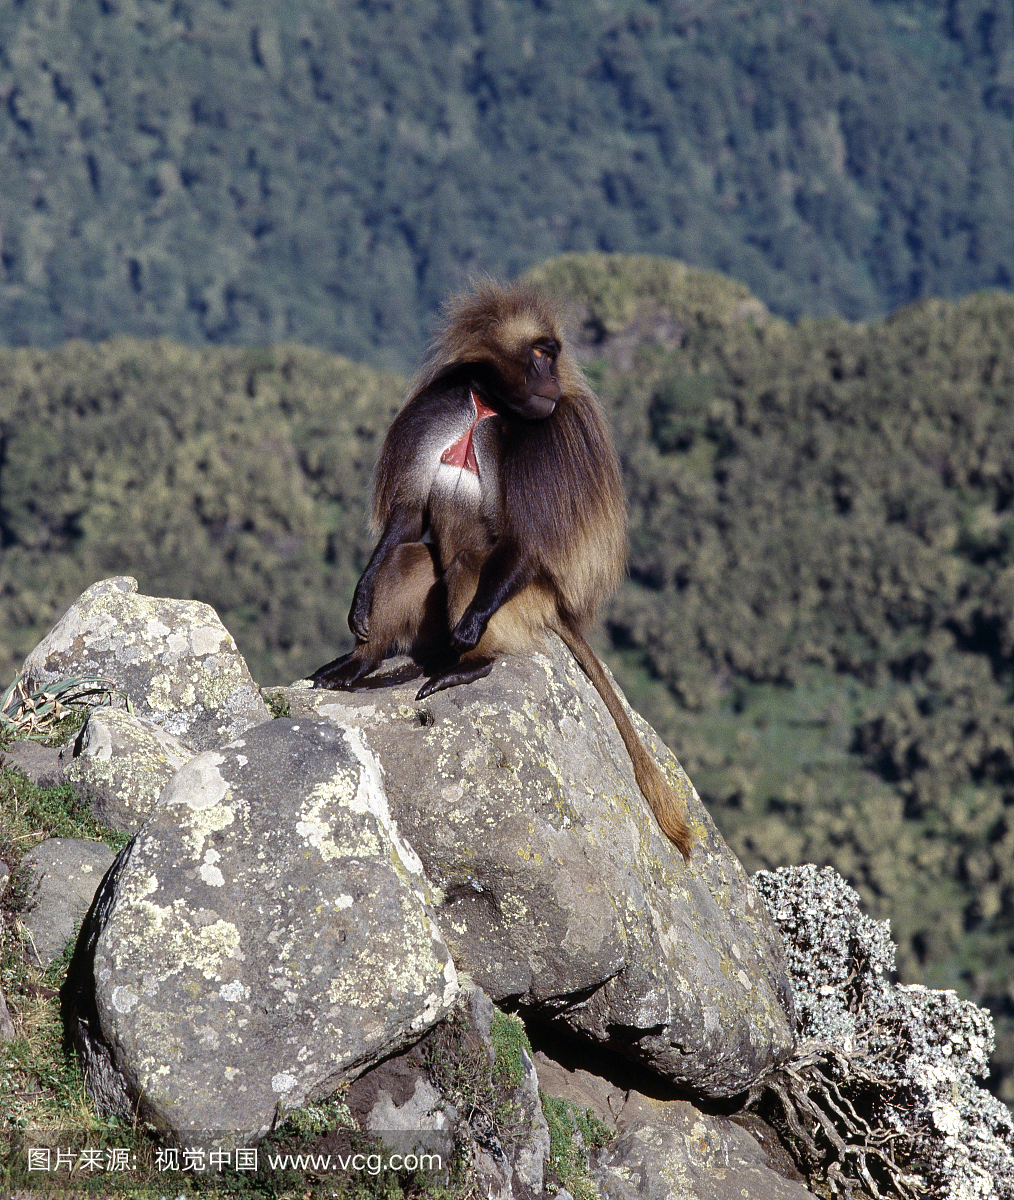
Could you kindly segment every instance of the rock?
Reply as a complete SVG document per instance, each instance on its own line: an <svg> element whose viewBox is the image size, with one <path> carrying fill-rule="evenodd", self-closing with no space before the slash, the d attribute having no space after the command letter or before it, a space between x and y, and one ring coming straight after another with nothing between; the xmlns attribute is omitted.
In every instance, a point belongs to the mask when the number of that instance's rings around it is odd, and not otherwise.
<svg viewBox="0 0 1014 1200"><path fill-rule="evenodd" d="M5 998L1 989L0 991L0 1044L14 1040L16 1036L16 1031L8 1010Z"/></svg>
<svg viewBox="0 0 1014 1200"><path fill-rule="evenodd" d="M71 967L67 989L71 1030L82 1052L89 1089L104 1112L141 1116L177 1137L228 1130L236 1141L249 1141L270 1129L280 1105L288 1110L320 1097L415 1040L451 1008L458 990L454 966L424 903L426 887L417 857L400 837L389 815L376 761L357 734L323 722L279 720L260 725L226 747L197 755L177 773L107 878Z"/></svg>
<svg viewBox="0 0 1014 1200"><path fill-rule="evenodd" d="M795 1040L792 1002L779 939L745 871L721 839L682 769L643 722L635 718L687 802L699 839L689 867L661 834L636 785L626 753L605 707L562 643L554 638L545 652L499 664L489 678L414 702L415 685L352 693L285 688L291 712L359 726L384 765L386 790L399 828L420 855L428 880L441 890L437 920L456 961L495 1001L511 1000L532 1020L549 1022L627 1055L672 1081L714 1097L738 1093L790 1053Z"/></svg>
<svg viewBox="0 0 1014 1200"><path fill-rule="evenodd" d="M348 1091L347 1102L352 1112L357 1115L362 1129L403 1153L424 1149L443 1148L448 1156L453 1152L452 1121L458 1115L428 1080L417 1047L388 1059L356 1080Z"/></svg>
<svg viewBox="0 0 1014 1200"><path fill-rule="evenodd" d="M493 1080L511 1078L510 1094L498 1096L500 1106L510 1108L510 1133L506 1140L495 1126L496 1114L474 1109L470 1115L472 1139L480 1145L473 1153L473 1162L480 1180L481 1194L493 1198L526 1200L529 1196L541 1196L550 1150L550 1132L542 1109L537 1072L522 1035L523 1029L519 1020L496 1012L490 998L475 987L467 998L470 1024L494 1065ZM495 1020L510 1031L512 1019L516 1024L513 1039L502 1037L501 1047L495 1046L492 1029Z"/></svg>
<svg viewBox="0 0 1014 1200"><path fill-rule="evenodd" d="M11 1015L7 1008L7 1002L4 996L4 992L0 991L0 1044L7 1042L12 1042L17 1036L18 1031L14 1027L14 1023L11 1019Z"/></svg>
<svg viewBox="0 0 1014 1200"><path fill-rule="evenodd" d="M71 676L104 676L131 699L136 714L198 749L210 749L237 736L270 716L235 642L210 606L196 601L161 599L138 595L135 579L119 577L91 585L24 661L22 671L30 689Z"/></svg>
<svg viewBox="0 0 1014 1200"><path fill-rule="evenodd" d="M599 1057L588 1065L605 1069L608 1075L574 1065L589 1059L571 1046L563 1063L540 1050L534 1054L540 1087L545 1094L591 1112L615 1134L605 1149L592 1152L592 1175L601 1196L624 1200L649 1196L679 1196L683 1200L739 1200L743 1196L767 1200L807 1200L812 1194L770 1127L751 1115L735 1119L706 1114L685 1100L647 1095L637 1089L633 1071L623 1071Z"/></svg>
<svg viewBox="0 0 1014 1200"><path fill-rule="evenodd" d="M632 1091L630 1078L618 1082L574 1064L588 1060L571 1046L572 1053L566 1055L567 1065L540 1049L534 1051L534 1060L541 1088L548 1094L572 1104L583 1111L592 1111L596 1117L615 1132L619 1115Z"/></svg>
<svg viewBox="0 0 1014 1200"><path fill-rule="evenodd" d="M73 785L78 794L89 799L92 814L101 824L132 834L153 806L163 788L181 767L195 755L193 750L150 721L144 721L122 709L104 706L91 710L82 730L63 748L64 781Z"/></svg>
<svg viewBox="0 0 1014 1200"><path fill-rule="evenodd" d="M30 906L23 916L23 922L30 935L38 963L44 968L61 956L68 942L76 936L80 925L106 872L116 857L113 850L101 843L81 839L51 838L35 847L25 858L33 877Z"/></svg>
<svg viewBox="0 0 1014 1200"><path fill-rule="evenodd" d="M456 1148L468 1161L475 1193L493 1200L532 1200L543 1195L550 1141L549 1129L542 1109L535 1065L522 1044L524 1034L517 1019L497 1014L490 1000L479 988L469 988L452 1017L407 1053L391 1058L358 1079L349 1090L346 1101L358 1124L404 1154L418 1145L442 1154L445 1165ZM493 1021L515 1026L520 1036L509 1045L496 1046L492 1030Z"/></svg>
<svg viewBox="0 0 1014 1200"><path fill-rule="evenodd" d="M522 1197L528 1192L535 1196L541 1195L546 1162L550 1154L551 1142L548 1125L541 1106L537 1073L532 1060L523 1049L519 1053L523 1075L516 1089L516 1118L524 1131L519 1141L511 1162L512 1172L508 1186L504 1191L505 1198ZM496 1194L488 1186L485 1195ZM498 1165L491 1157L491 1165Z"/></svg>
<svg viewBox="0 0 1014 1200"><path fill-rule="evenodd" d="M635 1094L626 1104L618 1120L619 1136L599 1157L593 1174L602 1200L717 1200L811 1200L814 1194L801 1182L785 1178L771 1169L764 1148L748 1131L726 1117L706 1115L684 1100L654 1101Z"/></svg>
<svg viewBox="0 0 1014 1200"><path fill-rule="evenodd" d="M442 1154L445 1165L452 1145L467 1158L477 1194L508 1200L569 1193L560 1184L568 1184L574 1194L619 1198L679 1196L683 1200L811 1200L812 1195L770 1128L754 1116L743 1118L751 1128L724 1116L706 1114L684 1099L655 1099L629 1086L637 1069L596 1050L588 1053L572 1042L567 1066L540 1050L529 1056L523 1035L507 1040L492 1035L491 1026L515 1020L496 1011L479 988L465 992L459 1010L415 1047L380 1064L354 1082L345 1096L356 1124L406 1154L416 1146ZM585 1114L592 1111L603 1135L612 1135L601 1150L582 1139L582 1129L594 1134ZM590 1058L593 1066L613 1066L615 1075L604 1075L572 1065ZM517 1066L513 1087L503 1086L512 1056ZM556 1159L550 1156L551 1127L553 1131Z"/></svg>
<svg viewBox="0 0 1014 1200"><path fill-rule="evenodd" d="M56 747L44 746L28 739L14 743L0 754L4 766L12 766L21 770L32 783L40 787L55 787L63 784L63 763L60 757L60 750Z"/></svg>

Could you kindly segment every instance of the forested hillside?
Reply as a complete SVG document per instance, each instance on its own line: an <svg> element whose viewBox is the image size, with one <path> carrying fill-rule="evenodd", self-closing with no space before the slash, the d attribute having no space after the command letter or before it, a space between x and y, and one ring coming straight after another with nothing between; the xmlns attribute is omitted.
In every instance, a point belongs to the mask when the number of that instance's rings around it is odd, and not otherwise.
<svg viewBox="0 0 1014 1200"><path fill-rule="evenodd" d="M150 593L199 598L217 607L261 682L280 682L310 670L335 645L352 643L344 615L353 586L370 548L364 502L379 442L401 398L402 379L304 348L192 350L170 343L118 339L98 346L72 341L55 350L0 351L0 652L7 675L60 611L90 580L128 570Z"/></svg>
<svg viewBox="0 0 1014 1200"><path fill-rule="evenodd" d="M734 275L782 316L874 316L923 295L953 297L1014 279L1014 17L1009 0L533 0L68 0L21 0L0 7L0 345L54 345L69 337L168 336L185 344L298 342L404 371L416 357L438 301L478 269L509 276L561 250L663 253Z"/></svg>
<svg viewBox="0 0 1014 1200"><path fill-rule="evenodd" d="M741 284L667 260L589 255L550 261L532 274L572 304L574 341L614 423L631 509L631 574L607 610L600 646L635 704L670 742L747 867L831 862L857 886L873 912L891 919L903 979L953 987L992 1008L998 1019L997 1089L1014 1101L1014 520L1014 296L989 292L955 303L929 300L870 324L774 318ZM287 682L331 658L349 639L344 614L371 545L363 515L369 471L403 385L398 378L302 347L203 349L120 339L105 344L0 351L0 647L6 680L66 603L100 576L127 571L150 593L200 598L216 605L262 683Z"/></svg>

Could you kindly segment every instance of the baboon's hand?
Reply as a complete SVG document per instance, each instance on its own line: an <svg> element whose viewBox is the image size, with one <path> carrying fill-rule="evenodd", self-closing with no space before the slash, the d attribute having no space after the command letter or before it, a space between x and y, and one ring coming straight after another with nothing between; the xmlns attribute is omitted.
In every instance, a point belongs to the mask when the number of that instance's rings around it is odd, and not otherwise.
<svg viewBox="0 0 1014 1200"><path fill-rule="evenodd" d="M482 615L469 608L465 612L450 636L451 648L460 654L473 649L478 643L484 633L486 622Z"/></svg>
<svg viewBox="0 0 1014 1200"><path fill-rule="evenodd" d="M355 591L348 617L348 625L358 641L363 642L367 641L369 636L369 615L372 602L372 588L364 585L364 580L360 579Z"/></svg>

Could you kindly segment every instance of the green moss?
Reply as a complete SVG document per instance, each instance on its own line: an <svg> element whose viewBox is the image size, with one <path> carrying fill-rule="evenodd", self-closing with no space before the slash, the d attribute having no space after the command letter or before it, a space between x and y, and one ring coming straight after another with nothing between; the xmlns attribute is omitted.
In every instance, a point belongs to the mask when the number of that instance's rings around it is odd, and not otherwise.
<svg viewBox="0 0 1014 1200"><path fill-rule="evenodd" d="M522 1055L526 1053L531 1061L533 1053L523 1022L517 1015L504 1013L496 1009L491 1023L490 1032L495 1054L494 1067L494 1077L505 1087L519 1087L525 1077L525 1070Z"/></svg>
<svg viewBox="0 0 1014 1200"><path fill-rule="evenodd" d="M40 787L29 782L21 771L14 767L0 767L0 812L12 836L21 835L21 851L28 849L30 845L47 837L81 838L103 842L118 851L130 841L128 835L101 825L91 814L88 801L80 799L71 785Z"/></svg>
<svg viewBox="0 0 1014 1200"><path fill-rule="evenodd" d="M576 1200L596 1200L598 1192L589 1172L589 1149L604 1146L613 1138L612 1132L590 1109L582 1110L572 1102L552 1097L540 1091L540 1096L550 1135L550 1158L548 1167Z"/></svg>
<svg viewBox="0 0 1014 1200"><path fill-rule="evenodd" d="M263 697L273 719L284 718L291 716L291 707L288 698L281 692L270 693L262 690Z"/></svg>

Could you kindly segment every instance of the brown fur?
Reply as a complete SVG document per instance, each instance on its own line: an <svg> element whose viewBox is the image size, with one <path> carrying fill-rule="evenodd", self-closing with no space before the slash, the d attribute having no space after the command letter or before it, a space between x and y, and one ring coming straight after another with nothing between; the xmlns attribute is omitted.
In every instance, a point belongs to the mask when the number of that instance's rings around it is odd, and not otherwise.
<svg viewBox="0 0 1014 1200"><path fill-rule="evenodd" d="M583 634L603 599L614 589L625 569L626 511L617 458L602 412L578 365L564 349L555 313L543 294L526 286L485 283L449 304L446 321L386 437L375 472L372 517L381 539L357 587L349 620L358 642L353 652L314 673L317 687L360 687L388 653L407 649L432 668L419 696L487 675L498 655L528 652L548 628L564 640L606 703L627 748L638 784L664 832L688 859L693 839L680 801L642 741ZM442 454L470 436L478 473L441 464ZM474 400L496 411L483 420Z"/></svg>

